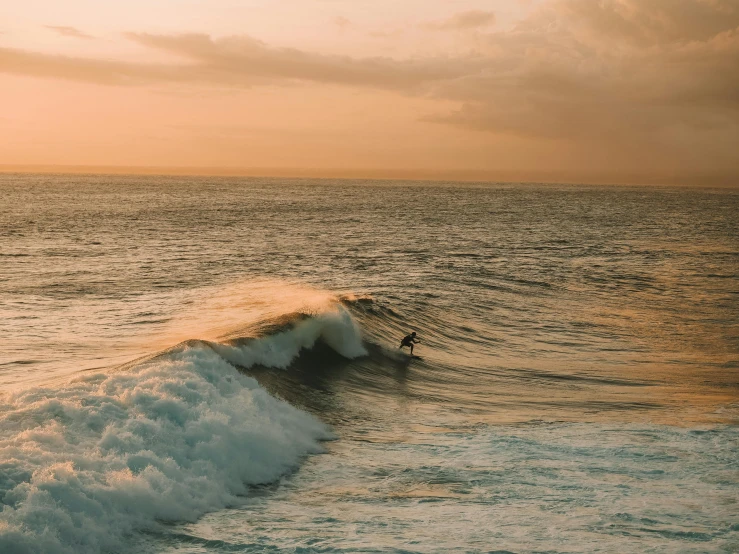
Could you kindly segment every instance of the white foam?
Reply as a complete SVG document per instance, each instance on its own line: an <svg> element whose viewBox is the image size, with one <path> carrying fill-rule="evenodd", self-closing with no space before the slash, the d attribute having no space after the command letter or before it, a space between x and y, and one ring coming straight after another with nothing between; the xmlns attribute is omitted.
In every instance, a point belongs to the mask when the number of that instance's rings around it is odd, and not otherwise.
<svg viewBox="0 0 739 554"><path fill-rule="evenodd" d="M272 481L296 466L304 455L321 452L320 440L332 437L327 427L312 416L270 396L255 380L239 372L208 348L186 348L117 373L87 375L58 388L37 388L0 398L0 498L4 507L0 515L0 551L4 554L56 553L75 554L122 550L126 534L155 526L157 521L191 521L207 511L233 504L249 485ZM316 332L346 356L359 351L356 344L341 344L346 328L331 317L308 320L291 331L262 343L262 351L249 354L280 366L299 348L313 343ZM292 345L287 355L278 354L285 345Z"/></svg>
<svg viewBox="0 0 739 554"><path fill-rule="evenodd" d="M368 354L362 343L360 330L350 314L341 306L335 306L328 310L301 321L287 331L255 340L243 345L234 346L226 344L212 343L212 347L223 357L236 365L248 368L257 365L279 368L286 368L299 354L302 349L310 349L320 339L343 357L354 358Z"/></svg>

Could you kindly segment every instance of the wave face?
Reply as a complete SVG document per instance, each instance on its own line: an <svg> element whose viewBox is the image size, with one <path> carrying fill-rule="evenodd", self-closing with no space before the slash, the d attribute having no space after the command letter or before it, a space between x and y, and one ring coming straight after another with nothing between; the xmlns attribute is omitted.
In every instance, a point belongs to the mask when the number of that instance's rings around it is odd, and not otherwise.
<svg viewBox="0 0 739 554"><path fill-rule="evenodd" d="M329 429L315 418L268 394L254 379L238 372L228 360L243 366L255 364L282 366L321 337L345 356L361 354L361 345L347 312L322 315L301 321L289 330L241 345L196 342L182 345L162 355L112 372L87 375L59 388L41 387L4 397L0 409L0 496L5 507L0 516L0 552L18 554L117 551L126 534L155 526L156 521L190 521L210 510L234 504L250 485L270 482L294 468L305 455L322 452L321 440L333 438Z"/></svg>

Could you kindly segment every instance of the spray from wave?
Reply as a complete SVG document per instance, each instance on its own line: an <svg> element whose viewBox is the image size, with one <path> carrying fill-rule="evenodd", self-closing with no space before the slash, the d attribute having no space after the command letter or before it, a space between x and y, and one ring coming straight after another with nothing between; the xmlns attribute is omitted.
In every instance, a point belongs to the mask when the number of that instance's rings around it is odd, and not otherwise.
<svg viewBox="0 0 739 554"><path fill-rule="evenodd" d="M0 398L0 540L0 552L18 554L43 552L65 554L122 550L128 534L156 527L158 521L191 521L208 511L234 504L252 485L270 482L296 467L304 456L322 452L320 441L332 438L330 429L314 417L270 395L253 379L234 367L287 367L302 351L321 341L346 358L365 355L360 329L339 302L326 302L325 294L320 308L269 319L262 313L258 319L222 335L219 340L189 340L163 352L110 371L84 375L62 385L38 387Z"/></svg>

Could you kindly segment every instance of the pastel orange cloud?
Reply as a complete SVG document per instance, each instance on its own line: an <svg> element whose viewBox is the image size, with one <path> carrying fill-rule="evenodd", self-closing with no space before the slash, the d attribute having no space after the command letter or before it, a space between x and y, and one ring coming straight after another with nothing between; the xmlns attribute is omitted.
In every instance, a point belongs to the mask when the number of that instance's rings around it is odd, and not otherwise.
<svg viewBox="0 0 739 554"><path fill-rule="evenodd" d="M107 86L113 89L135 87L153 94L197 95L202 100L189 102L201 112L182 110L183 125L203 118L223 94L268 87L276 101L262 104L270 111L259 116L260 127L281 129L287 145L295 116L287 121L279 106L288 98L305 99L304 109L322 115L312 123L315 136L324 136L339 116L348 122L343 135L325 144L326 167L346 166L351 160L377 168L391 158L367 159L360 135L370 132L365 124L352 128L347 114L374 97L384 111L403 106L403 117L385 120L385 127L372 129L375 137L402 135L427 146L426 157L418 150L407 163L438 167L438 146L448 140L447 149L471 169L513 169L505 163L528 164L532 172L588 167L605 172L677 174L715 172L734 184L739 176L739 161L734 151L739 137L739 0L551 0L541 2L512 27L496 28L496 13L481 9L465 10L431 22L421 13L418 26L432 44L440 34L460 43L446 52L433 48L413 55L351 56L338 52L317 52L309 47L279 47L248 36L217 37L202 33L126 32L126 40L168 59L157 63L0 47L0 74L46 79L62 88L61 80ZM339 15L327 20L338 32L356 27L355 20ZM72 27L54 27L59 34L84 38L85 34ZM436 141L432 147L420 137L433 128ZM100 90L95 101L104 106L109 93ZM243 115L241 124L248 124L250 116Z"/></svg>

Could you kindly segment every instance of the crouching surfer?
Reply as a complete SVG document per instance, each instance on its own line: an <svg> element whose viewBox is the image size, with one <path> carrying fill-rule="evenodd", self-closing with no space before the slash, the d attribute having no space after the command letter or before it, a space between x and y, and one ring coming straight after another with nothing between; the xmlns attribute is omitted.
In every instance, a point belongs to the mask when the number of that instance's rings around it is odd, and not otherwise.
<svg viewBox="0 0 739 554"><path fill-rule="evenodd" d="M401 342L399 348L410 347L410 355L413 356L414 344L420 343L420 339L416 338L416 332L412 332L412 333L404 337Z"/></svg>

